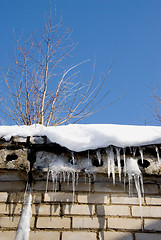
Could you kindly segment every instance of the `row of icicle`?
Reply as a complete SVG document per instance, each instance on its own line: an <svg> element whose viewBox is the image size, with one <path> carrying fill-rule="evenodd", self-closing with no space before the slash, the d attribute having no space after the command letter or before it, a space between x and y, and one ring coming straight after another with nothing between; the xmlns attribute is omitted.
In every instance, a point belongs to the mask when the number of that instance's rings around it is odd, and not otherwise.
<svg viewBox="0 0 161 240"><path fill-rule="evenodd" d="M123 160L124 164L123 171L121 165L120 148L115 147L119 179L121 182L122 170L124 174L124 184L125 182L126 175L128 175L129 187L129 194L131 191L131 185L132 181L134 181L138 196L139 200L140 206L142 205L142 196L144 195L143 178L136 159L131 156L126 158L126 153L124 148L123 151ZM59 171L55 171L53 166L57 163L50 163L47 174L47 179L46 190L47 192L49 176L50 174L53 182L53 191L57 191L57 182L67 182L68 185L71 177L72 181L73 195L73 203L75 198L75 185L77 185L79 180L79 174L75 166L76 160L74 156L74 152L72 152L72 158L73 166L68 168L62 172L60 168ZM27 195L25 203L18 226L16 235L15 240L29 240L30 223L30 219L32 214L31 206L32 198L31 192ZM108 179L112 174L113 184L115 184L115 157L114 150L112 146L111 146L106 149L107 159L106 163L107 171ZM91 188L91 177L95 177L95 173L92 168L89 167L84 174L85 174L85 180L88 176L89 192ZM102 160L100 150L96 150L96 154L100 166ZM155 151L156 149L157 158L160 163L159 149L156 145ZM143 164L143 148L140 147L139 150L141 158ZM88 150L88 166L91 166L91 162ZM135 157L135 150L134 148L133 153Z"/></svg>

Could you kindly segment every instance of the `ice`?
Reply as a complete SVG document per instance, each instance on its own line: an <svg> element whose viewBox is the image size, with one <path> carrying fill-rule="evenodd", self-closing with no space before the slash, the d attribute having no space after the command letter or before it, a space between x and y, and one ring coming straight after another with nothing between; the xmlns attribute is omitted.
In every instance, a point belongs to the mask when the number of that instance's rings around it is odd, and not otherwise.
<svg viewBox="0 0 161 240"><path fill-rule="evenodd" d="M115 170L114 155L113 148L111 145L110 147L106 149L106 152L108 160L108 176L109 178L112 172L113 185L114 183L115 185Z"/></svg>
<svg viewBox="0 0 161 240"><path fill-rule="evenodd" d="M117 161L118 167L119 177L120 182L121 180L121 165L120 152L120 148L116 148Z"/></svg>
<svg viewBox="0 0 161 240"><path fill-rule="evenodd" d="M126 166L129 182L129 192L131 195L131 184L132 180L134 180L139 200L140 206L142 205L142 195L144 194L143 183L143 179L142 174L139 168L137 161L138 160L132 157L128 157L127 159L126 157Z"/></svg>
<svg viewBox="0 0 161 240"><path fill-rule="evenodd" d="M159 150L157 146L155 148L157 155L158 163L161 163L160 155L159 154Z"/></svg>
<svg viewBox="0 0 161 240"><path fill-rule="evenodd" d="M72 150L72 160L74 166L76 163L74 155L74 152Z"/></svg>
<svg viewBox="0 0 161 240"><path fill-rule="evenodd" d="M27 240L29 239L30 223L30 219L32 215L32 210L31 208L32 196L30 192L26 197L25 204L24 208L22 212L18 226L16 235L15 240Z"/></svg>
<svg viewBox="0 0 161 240"><path fill-rule="evenodd" d="M126 150L127 149L123 148L123 153L124 167L124 175L126 178Z"/></svg>
<svg viewBox="0 0 161 240"><path fill-rule="evenodd" d="M143 157L144 159L143 154L143 148L141 147L139 147L140 157L141 155L142 165L144 160Z"/></svg>
<svg viewBox="0 0 161 240"><path fill-rule="evenodd" d="M99 148L96 152L97 157L99 164L100 166L101 164L101 157L100 150Z"/></svg>

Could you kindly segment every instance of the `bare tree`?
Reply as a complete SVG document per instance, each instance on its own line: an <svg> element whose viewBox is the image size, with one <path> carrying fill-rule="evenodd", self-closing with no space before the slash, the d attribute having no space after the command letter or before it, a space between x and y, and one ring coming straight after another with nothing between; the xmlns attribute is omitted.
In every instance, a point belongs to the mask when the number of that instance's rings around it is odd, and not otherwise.
<svg viewBox="0 0 161 240"><path fill-rule="evenodd" d="M154 96L152 98L153 102L153 106L151 110L150 108L150 111L152 114L155 120L159 123L161 123L161 98L160 91L160 87L156 87L158 88L154 89Z"/></svg>
<svg viewBox="0 0 161 240"><path fill-rule="evenodd" d="M37 123L42 124L47 126L52 125L58 125L68 123L75 123L87 116L99 110L99 105L109 92L108 91L101 95L105 81L110 70L109 69L105 77L96 84L94 82L94 66L89 82L84 84L78 81L76 78L80 72L76 69L85 62L82 62L69 67L63 68L61 63L69 56L75 47L70 40L71 34L68 28L64 28L62 18L59 22L55 23L55 16L53 19L51 15L45 19L46 26L44 31L31 35L27 40L22 33L21 39L16 39L15 55L13 63L8 72L4 77L4 79L8 89L8 97L7 97L1 101L1 110L4 114L12 119L18 125L22 124L29 125Z"/></svg>

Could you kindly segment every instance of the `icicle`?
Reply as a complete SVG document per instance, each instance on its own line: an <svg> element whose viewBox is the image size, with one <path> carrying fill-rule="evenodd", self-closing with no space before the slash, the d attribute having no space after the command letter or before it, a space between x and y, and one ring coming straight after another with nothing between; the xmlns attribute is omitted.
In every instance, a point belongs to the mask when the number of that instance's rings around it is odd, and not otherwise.
<svg viewBox="0 0 161 240"><path fill-rule="evenodd" d="M121 180L121 166L120 153L120 148L116 148L117 160L118 167L119 177L120 182Z"/></svg>
<svg viewBox="0 0 161 240"><path fill-rule="evenodd" d="M47 174L46 187L45 192L47 192L48 188L49 175L50 171L49 173L49 169L48 168Z"/></svg>
<svg viewBox="0 0 161 240"><path fill-rule="evenodd" d="M63 171L63 182L66 182L66 173L67 172Z"/></svg>
<svg viewBox="0 0 161 240"><path fill-rule="evenodd" d="M72 159L73 165L75 165L75 161L74 152L72 152Z"/></svg>
<svg viewBox="0 0 161 240"><path fill-rule="evenodd" d="M92 173L88 172L88 177L89 183L88 181L89 185L89 193L91 190L91 174Z"/></svg>
<svg viewBox="0 0 161 240"><path fill-rule="evenodd" d="M71 172L72 176L72 186L73 190L72 188L73 192L72 202L74 202L75 198L75 172Z"/></svg>
<svg viewBox="0 0 161 240"><path fill-rule="evenodd" d="M57 187L57 177L58 173L54 172L55 171L50 170L52 178L53 186L53 191L55 191L56 193Z"/></svg>
<svg viewBox="0 0 161 240"><path fill-rule="evenodd" d="M133 147L133 156L137 155L136 154L137 148L135 147Z"/></svg>
<svg viewBox="0 0 161 240"><path fill-rule="evenodd" d="M76 185L78 185L79 177L79 173L77 171L76 173Z"/></svg>
<svg viewBox="0 0 161 240"><path fill-rule="evenodd" d="M115 184L115 170L114 155L113 148L111 145L111 147L106 149L106 152L108 160L108 177L110 177L110 175L112 172L113 184Z"/></svg>
<svg viewBox="0 0 161 240"><path fill-rule="evenodd" d="M110 152L108 148L106 148L107 160L108 174L108 178L110 178L111 168L110 159L109 154L110 156L109 152Z"/></svg>
<svg viewBox="0 0 161 240"><path fill-rule="evenodd" d="M101 164L101 155L100 150L99 148L96 152L97 157L99 164L100 166Z"/></svg>
<svg viewBox="0 0 161 240"><path fill-rule="evenodd" d="M88 166L90 166L90 161L89 150L88 151Z"/></svg>
<svg viewBox="0 0 161 240"><path fill-rule="evenodd" d="M155 148L157 155L158 163L161 163L161 160L159 154L159 150L157 146Z"/></svg>
<svg viewBox="0 0 161 240"><path fill-rule="evenodd" d="M142 202L142 196L144 193L143 182L143 178L140 170L138 166L137 160L131 157L132 158L127 158L127 170L129 181L129 194L131 190L130 191L131 180L134 179L135 185L137 192L138 197L139 199L140 209L141 219L142 217L142 208L141 210Z"/></svg>
<svg viewBox="0 0 161 240"><path fill-rule="evenodd" d="M110 155L110 159L112 172L113 182L114 185L115 183L115 169L114 156L113 148L111 145Z"/></svg>
<svg viewBox="0 0 161 240"><path fill-rule="evenodd" d="M63 175L62 177L62 172L57 173L59 174L59 182L62 183Z"/></svg>
<svg viewBox="0 0 161 240"><path fill-rule="evenodd" d="M139 147L139 151L141 156L142 163L143 165L143 148L141 147Z"/></svg>
<svg viewBox="0 0 161 240"><path fill-rule="evenodd" d="M27 240L29 239L30 223L30 219L32 215L32 210L31 208L32 196L30 192L29 194L26 198L25 205L21 215L20 220L18 226L16 235L15 240Z"/></svg>
<svg viewBox="0 0 161 240"><path fill-rule="evenodd" d="M67 185L69 185L70 176L70 172L67 172Z"/></svg>
<svg viewBox="0 0 161 240"><path fill-rule="evenodd" d="M87 175L86 171L84 174L84 179L86 185L87 182L87 177L86 173Z"/></svg>
<svg viewBox="0 0 161 240"><path fill-rule="evenodd" d="M123 153L124 167L124 177L126 177L126 150L127 149L123 148Z"/></svg>

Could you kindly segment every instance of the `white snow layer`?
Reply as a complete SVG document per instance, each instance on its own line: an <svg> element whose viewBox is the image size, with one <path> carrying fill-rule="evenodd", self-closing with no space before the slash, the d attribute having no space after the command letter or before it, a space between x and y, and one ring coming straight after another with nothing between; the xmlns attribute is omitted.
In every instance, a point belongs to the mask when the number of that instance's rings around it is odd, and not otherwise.
<svg viewBox="0 0 161 240"><path fill-rule="evenodd" d="M161 144L161 127L157 126L143 126L127 125L105 124L69 124L71 125L56 126L52 126L46 127L42 125L20 126L0 126L0 136L8 140L13 136L19 136L23 137L32 136L47 136L51 142L55 142L73 151L83 151L89 149L95 149L104 147L108 147L109 145L113 145L117 147L140 146L154 144Z"/></svg>

